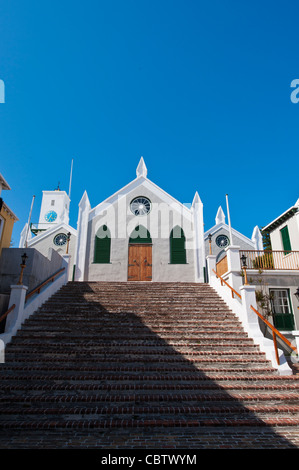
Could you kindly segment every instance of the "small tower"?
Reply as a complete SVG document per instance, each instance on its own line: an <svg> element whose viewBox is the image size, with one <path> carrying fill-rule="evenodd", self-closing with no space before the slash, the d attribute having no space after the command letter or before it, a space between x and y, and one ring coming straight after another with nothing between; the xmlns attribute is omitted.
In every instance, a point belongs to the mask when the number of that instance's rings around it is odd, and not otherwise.
<svg viewBox="0 0 299 470"><path fill-rule="evenodd" d="M38 224L32 224L31 231L36 235L42 231L44 231L54 226L62 223L69 224L69 217L70 199L68 195L65 191L60 191L59 184L57 189L53 191L43 191L43 194L41 207L39 220Z"/></svg>

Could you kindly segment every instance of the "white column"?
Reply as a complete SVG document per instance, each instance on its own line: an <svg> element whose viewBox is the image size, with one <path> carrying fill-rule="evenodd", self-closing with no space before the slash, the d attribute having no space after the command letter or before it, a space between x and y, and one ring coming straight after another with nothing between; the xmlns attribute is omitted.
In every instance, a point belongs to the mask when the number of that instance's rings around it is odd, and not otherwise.
<svg viewBox="0 0 299 470"><path fill-rule="evenodd" d="M85 264L87 239L88 221L90 209L91 208L88 197L86 191L85 191L81 200L79 204L79 210L77 230L77 239L76 260L75 277L75 281L84 281Z"/></svg>
<svg viewBox="0 0 299 470"><path fill-rule="evenodd" d="M240 291L242 299L242 303L245 316L245 321L248 325L256 327L256 325L259 329L258 315L251 309L251 306L256 309L257 309L255 290L255 286L249 285L244 285L240 287ZM262 334L261 331L260 334Z"/></svg>
<svg viewBox="0 0 299 470"><path fill-rule="evenodd" d="M240 255L239 253L240 247L231 245L225 249L227 256L228 270L226 274L227 281L230 285L232 287L239 293L240 292L240 288L243 284L241 273L242 269L241 271Z"/></svg>
<svg viewBox="0 0 299 470"><path fill-rule="evenodd" d="M209 281L214 277L216 277L216 275L213 271L213 269L216 273L216 255L208 255L206 259L207 259L207 266Z"/></svg>
<svg viewBox="0 0 299 470"><path fill-rule="evenodd" d="M69 278L70 261L71 255L67 254L63 254L65 255L62 255L63 260L62 263L61 268L65 267L66 271L65 276L66 281L64 282L67 283Z"/></svg>
<svg viewBox="0 0 299 470"><path fill-rule="evenodd" d="M22 285L11 285L11 291L8 309L15 303L15 309L7 316L6 320L5 333L6 333L13 329L17 324L21 326L23 316L25 301L26 294L29 287Z"/></svg>
<svg viewBox="0 0 299 470"><path fill-rule="evenodd" d="M203 269L205 265L205 259L204 236L203 208L202 202L197 192L196 191L192 204L193 215L194 229L194 241L195 263L195 282L204 282L204 273Z"/></svg>

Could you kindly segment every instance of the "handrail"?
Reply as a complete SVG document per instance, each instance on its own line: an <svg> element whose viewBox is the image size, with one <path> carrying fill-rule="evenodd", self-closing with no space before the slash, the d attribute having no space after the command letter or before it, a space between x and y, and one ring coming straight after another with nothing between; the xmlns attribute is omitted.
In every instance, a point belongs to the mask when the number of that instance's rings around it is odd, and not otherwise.
<svg viewBox="0 0 299 470"><path fill-rule="evenodd" d="M220 275L216 273L214 269L211 270L215 273L216 277L220 278L221 282L221 285L224 285L222 284L223 282L231 289L232 295L233 299L234 298L234 294L238 296L241 300L241 295L225 281Z"/></svg>
<svg viewBox="0 0 299 470"><path fill-rule="evenodd" d="M10 312L11 314L11 310L12 312L16 306L14 303L0 318L0 323L7 317Z"/></svg>
<svg viewBox="0 0 299 470"><path fill-rule="evenodd" d="M37 292L40 293L41 288L45 286L47 284L52 281L53 282L55 278L56 277L62 272L65 270L65 267L64 267L58 271L44 281L31 291L26 295L25 302L33 295Z"/></svg>
<svg viewBox="0 0 299 470"><path fill-rule="evenodd" d="M269 322L251 305L250 307L272 331L276 358L278 365L280 365L276 336L277 336L283 341L298 355L298 351L296 347L293 346L287 338L283 335ZM235 293L241 300L241 295L232 288L220 275L216 273L214 269L211 270L217 275L215 276L221 278L221 285L223 281L231 290L232 292L232 296L233 298Z"/></svg>

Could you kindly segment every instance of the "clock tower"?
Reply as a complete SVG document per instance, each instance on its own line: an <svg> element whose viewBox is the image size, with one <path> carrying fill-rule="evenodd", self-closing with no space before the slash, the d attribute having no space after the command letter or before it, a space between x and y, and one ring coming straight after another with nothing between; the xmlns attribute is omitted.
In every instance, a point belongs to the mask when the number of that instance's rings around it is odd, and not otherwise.
<svg viewBox="0 0 299 470"><path fill-rule="evenodd" d="M31 229L33 233L37 234L41 231L44 231L56 225L63 223L67 225L69 224L69 217L70 199L68 195L65 191L61 191L59 188L53 191L43 191L43 194L41 207L39 220L38 224L32 224Z"/></svg>

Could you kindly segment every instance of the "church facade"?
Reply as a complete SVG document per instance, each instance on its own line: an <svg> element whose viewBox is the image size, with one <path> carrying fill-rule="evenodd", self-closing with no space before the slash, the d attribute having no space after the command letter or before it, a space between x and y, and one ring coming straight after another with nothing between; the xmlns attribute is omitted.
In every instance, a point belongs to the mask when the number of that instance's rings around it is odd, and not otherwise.
<svg viewBox="0 0 299 470"><path fill-rule="evenodd" d="M190 208L182 204L164 191L147 178L147 169L142 157L136 170L136 179L92 209L86 191L79 205L79 211L77 231L77 247L74 279L78 281L135 281L204 282L205 270L204 234L203 229L203 206L197 192Z"/></svg>

